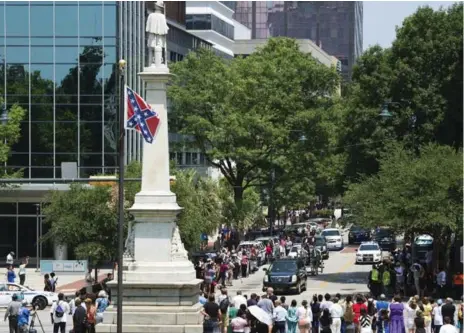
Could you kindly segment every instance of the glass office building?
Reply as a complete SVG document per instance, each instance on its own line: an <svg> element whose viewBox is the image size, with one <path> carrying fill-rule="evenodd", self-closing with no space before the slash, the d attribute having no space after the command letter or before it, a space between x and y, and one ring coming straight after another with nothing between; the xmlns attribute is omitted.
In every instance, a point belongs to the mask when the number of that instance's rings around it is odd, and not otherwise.
<svg viewBox="0 0 464 333"><path fill-rule="evenodd" d="M118 154L117 150L119 101L118 88L118 61L121 57L127 61L126 84L143 94L142 83L137 74L143 70L146 50L145 19L153 2L131 1L0 1L0 96L8 110L15 102L25 109L26 113L21 125L21 137L19 142L13 146L7 165L10 170L22 170L24 179L63 177L62 163L74 162L77 168L74 177L86 178L93 175L107 174L112 175L117 172ZM13 250L18 258L28 255L36 257L37 223L40 235L47 233L47 225L41 223L42 215L40 204L50 190L67 190L67 184L23 184L13 190L0 190L0 225L3 231L0 235L0 255ZM179 61L188 51L208 44L177 26L170 25L168 40L168 54L173 53ZM126 133L126 161L141 159L142 139L138 133L131 130ZM179 25L185 20L185 2L176 2L166 6L168 19ZM44 242L41 257L53 258L53 245Z"/></svg>
<svg viewBox="0 0 464 333"><path fill-rule="evenodd" d="M277 36L286 36L301 39L309 39L314 41L327 53L338 58L342 65L342 74L347 81L351 78L351 71L356 59L362 54L363 24L363 4L359 1L255 1L238 1L236 5L235 19L251 29L252 39L264 39Z"/></svg>

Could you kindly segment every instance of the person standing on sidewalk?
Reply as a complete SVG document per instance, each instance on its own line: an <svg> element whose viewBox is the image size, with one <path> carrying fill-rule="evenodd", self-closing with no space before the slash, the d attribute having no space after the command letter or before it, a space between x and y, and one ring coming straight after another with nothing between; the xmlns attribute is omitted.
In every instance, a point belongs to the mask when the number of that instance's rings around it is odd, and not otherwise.
<svg viewBox="0 0 464 333"><path fill-rule="evenodd" d="M28 255L22 262L19 266L19 271L20 285L24 285L26 278L26 266L28 265L29 257Z"/></svg>
<svg viewBox="0 0 464 333"><path fill-rule="evenodd" d="M70 308L68 303L64 301L64 294L59 292L58 297L58 301L53 303L50 310L51 322L53 326L53 333L58 333L59 330L61 333L66 333L66 328L67 316L70 312Z"/></svg>
<svg viewBox="0 0 464 333"><path fill-rule="evenodd" d="M14 257L15 253L12 251L8 253L6 257L6 266L8 267L9 265L13 265L14 263Z"/></svg>
<svg viewBox="0 0 464 333"><path fill-rule="evenodd" d="M19 333L18 321L19 309L21 308L22 304L18 300L18 296L17 294L13 294L12 298L12 302L9 304L5 313L4 321L9 320L9 332L12 333Z"/></svg>

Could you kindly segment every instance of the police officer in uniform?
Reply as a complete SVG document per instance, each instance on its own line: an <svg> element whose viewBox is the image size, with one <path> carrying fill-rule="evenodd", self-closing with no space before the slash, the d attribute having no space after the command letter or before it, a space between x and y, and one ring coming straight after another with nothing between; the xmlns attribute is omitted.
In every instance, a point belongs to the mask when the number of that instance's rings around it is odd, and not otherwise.
<svg viewBox="0 0 464 333"><path fill-rule="evenodd" d="M375 264L374 266L373 264L371 272L369 274L369 284L368 286L370 290L372 295L376 298L381 294L381 289L382 285L380 279L380 273L378 268Z"/></svg>

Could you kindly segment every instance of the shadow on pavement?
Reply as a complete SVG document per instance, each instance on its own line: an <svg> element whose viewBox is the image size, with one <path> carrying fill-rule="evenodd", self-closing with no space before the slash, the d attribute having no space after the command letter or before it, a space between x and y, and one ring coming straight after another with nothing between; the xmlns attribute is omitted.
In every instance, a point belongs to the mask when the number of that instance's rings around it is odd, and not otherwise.
<svg viewBox="0 0 464 333"><path fill-rule="evenodd" d="M367 272L343 272L341 273L323 273L316 276L308 276L308 283L312 283L309 281L318 281L332 283L343 284L341 285L348 284L363 284L363 285L367 284L368 274Z"/></svg>

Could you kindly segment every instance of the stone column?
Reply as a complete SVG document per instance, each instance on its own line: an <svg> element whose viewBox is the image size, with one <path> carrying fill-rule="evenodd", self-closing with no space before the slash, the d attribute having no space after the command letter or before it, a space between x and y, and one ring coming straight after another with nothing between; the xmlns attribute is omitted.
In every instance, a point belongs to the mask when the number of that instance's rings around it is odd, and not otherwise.
<svg viewBox="0 0 464 333"><path fill-rule="evenodd" d="M117 294L117 282L109 283L114 304L105 314L104 322L98 326L98 332L116 332L116 303L122 301L123 305L123 332L128 333L153 332L167 332L171 333L202 332L201 317L199 313L198 294L201 281L197 279L193 265L188 259L187 254L182 243L176 223L176 219L181 210L176 201L176 195L170 191L169 169L168 129L166 103L166 85L170 77L167 65L146 67L140 75L146 88L145 99L160 116L160 127L152 144L144 142L143 153L142 188L135 198L135 202L131 210L135 220L132 224L131 232L126 243L126 257L123 275L123 296Z"/></svg>

